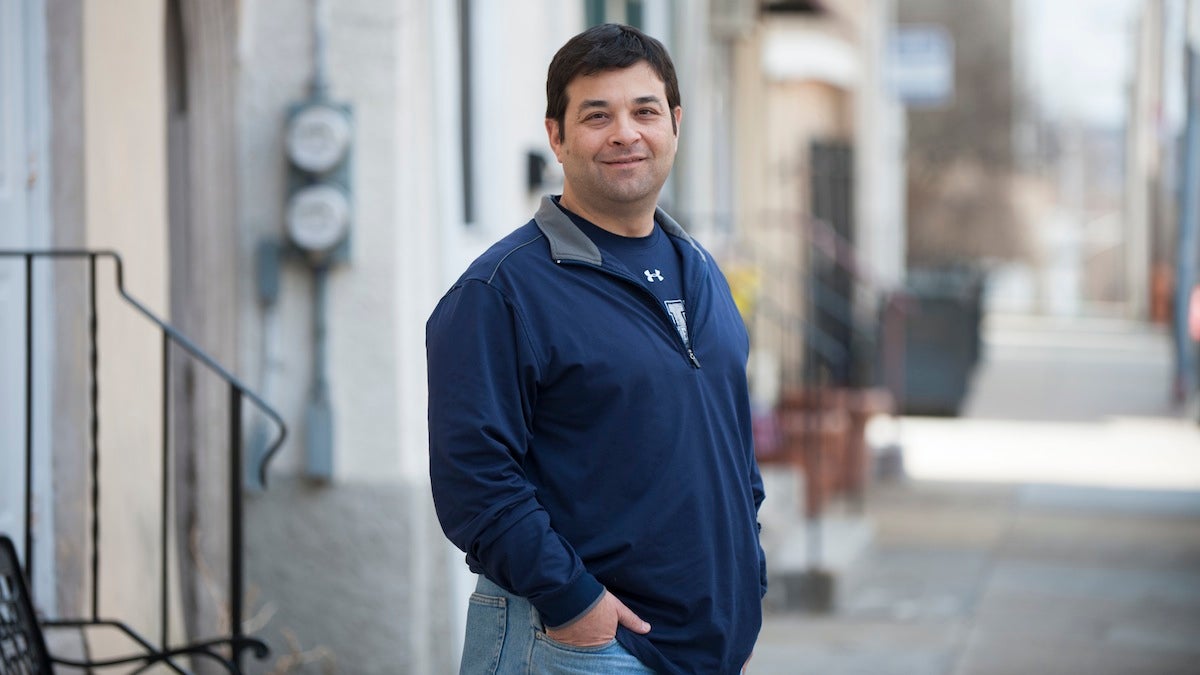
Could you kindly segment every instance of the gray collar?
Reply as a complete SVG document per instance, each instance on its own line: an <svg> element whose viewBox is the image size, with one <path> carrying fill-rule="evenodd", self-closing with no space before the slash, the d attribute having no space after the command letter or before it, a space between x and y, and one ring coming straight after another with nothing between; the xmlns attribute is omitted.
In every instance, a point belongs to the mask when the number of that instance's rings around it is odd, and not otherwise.
<svg viewBox="0 0 1200 675"><path fill-rule="evenodd" d="M547 194L542 199L534 218L537 225L549 242L551 255L556 261L566 259L601 265L603 261L600 251L587 235L578 228ZM696 243L679 224L661 209L656 207L654 219L666 233L684 240L700 255L701 261L705 259L704 253Z"/></svg>

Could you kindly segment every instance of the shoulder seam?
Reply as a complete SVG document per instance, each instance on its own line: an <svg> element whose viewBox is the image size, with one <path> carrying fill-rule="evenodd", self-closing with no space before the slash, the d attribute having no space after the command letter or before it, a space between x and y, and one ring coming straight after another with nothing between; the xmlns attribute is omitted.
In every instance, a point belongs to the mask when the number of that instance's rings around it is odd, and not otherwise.
<svg viewBox="0 0 1200 675"><path fill-rule="evenodd" d="M485 283L490 286L500 268L507 259L507 258L515 253L519 250L545 237L545 235L540 233L535 237L528 241L518 245L504 255L496 264L491 274L487 279Z"/></svg>
<svg viewBox="0 0 1200 675"><path fill-rule="evenodd" d="M534 340L534 334L521 308L503 289L479 278L472 278L464 280L455 286L452 290L460 289L467 284L472 283L481 284L498 295L501 300L510 308L517 321L521 331L534 354L533 364L537 374L537 380L541 381L541 374L543 369L540 359L540 344ZM517 247L527 245L536 239Z"/></svg>

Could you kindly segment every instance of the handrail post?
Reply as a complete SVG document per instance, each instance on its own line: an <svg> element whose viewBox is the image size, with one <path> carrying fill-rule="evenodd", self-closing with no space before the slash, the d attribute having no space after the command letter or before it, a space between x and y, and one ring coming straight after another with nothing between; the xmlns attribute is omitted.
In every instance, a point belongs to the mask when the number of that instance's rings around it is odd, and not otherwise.
<svg viewBox="0 0 1200 675"><path fill-rule="evenodd" d="M240 669L242 661L240 640L243 636L242 614L243 588L243 540L242 521L243 511L241 398L239 389L235 383L229 383L229 397L230 413L229 420L230 446L231 450L229 460L230 513L230 614L233 656L233 661Z"/></svg>
<svg viewBox="0 0 1200 675"><path fill-rule="evenodd" d="M160 532L161 548L160 591L161 643L165 649L168 643L169 633L169 575L168 558L170 494L169 407L169 389L170 385L169 368L170 340L166 331L162 331L161 380L161 502L160 506L161 512Z"/></svg>
<svg viewBox="0 0 1200 675"><path fill-rule="evenodd" d="M89 330L90 348L89 357L90 379L90 408L91 476L92 542L91 561L92 589L91 608L93 621L99 620L99 586L100 546L99 531L100 527L99 496L99 411L98 406L99 390L98 319L97 296L96 253L90 253L88 257L89 263Z"/></svg>

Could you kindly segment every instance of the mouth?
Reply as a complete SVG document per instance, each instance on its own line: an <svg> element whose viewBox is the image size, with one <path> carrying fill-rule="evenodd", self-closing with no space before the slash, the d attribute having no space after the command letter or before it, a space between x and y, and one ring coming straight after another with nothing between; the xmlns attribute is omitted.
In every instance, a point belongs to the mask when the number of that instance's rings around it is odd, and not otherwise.
<svg viewBox="0 0 1200 675"><path fill-rule="evenodd" d="M645 157L637 156L632 156L628 157L624 157L606 160L602 160L602 163L612 166L619 167L625 167L632 166L646 159Z"/></svg>

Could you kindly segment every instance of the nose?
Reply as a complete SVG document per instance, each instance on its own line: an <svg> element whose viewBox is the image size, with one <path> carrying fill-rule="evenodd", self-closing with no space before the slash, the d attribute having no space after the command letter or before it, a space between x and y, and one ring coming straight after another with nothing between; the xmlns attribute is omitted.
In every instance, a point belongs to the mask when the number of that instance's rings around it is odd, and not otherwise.
<svg viewBox="0 0 1200 675"><path fill-rule="evenodd" d="M627 115L618 115L612 128L612 134L609 141L614 145L623 146L631 145L637 142L640 137L640 133L632 119Z"/></svg>

